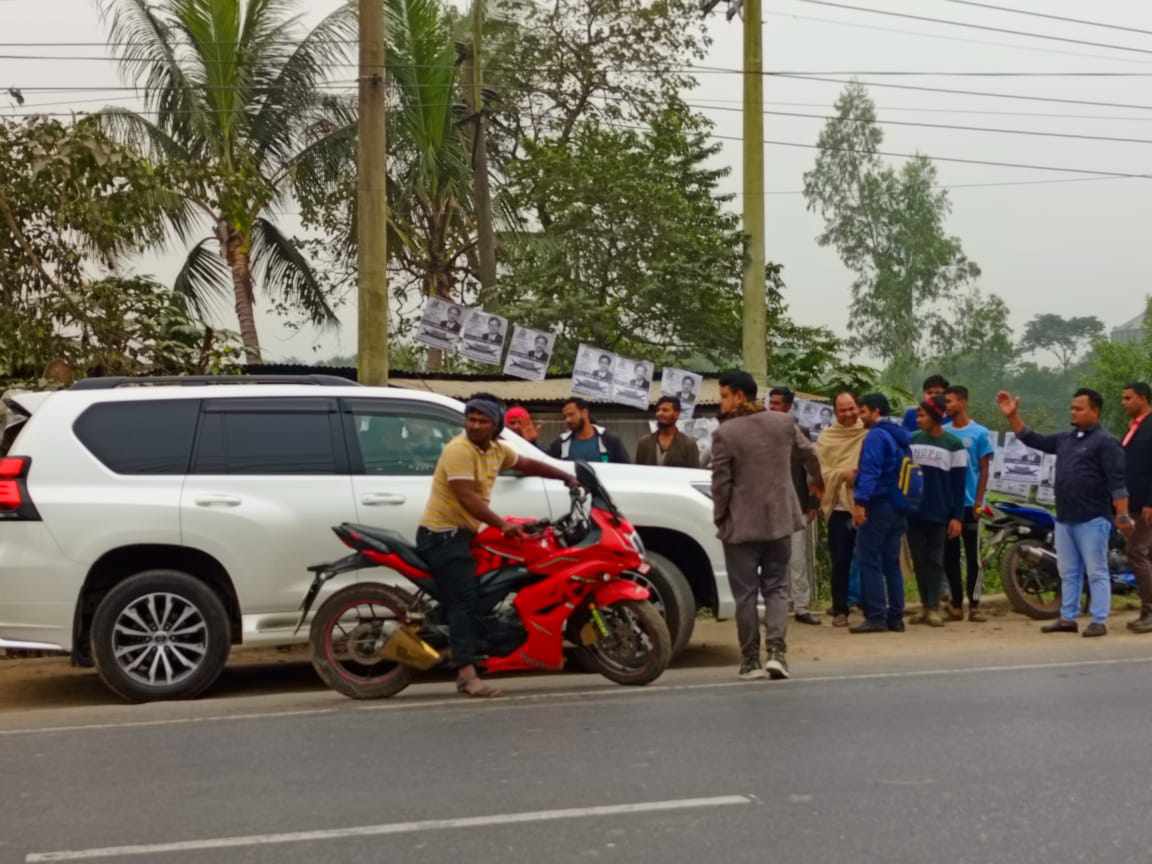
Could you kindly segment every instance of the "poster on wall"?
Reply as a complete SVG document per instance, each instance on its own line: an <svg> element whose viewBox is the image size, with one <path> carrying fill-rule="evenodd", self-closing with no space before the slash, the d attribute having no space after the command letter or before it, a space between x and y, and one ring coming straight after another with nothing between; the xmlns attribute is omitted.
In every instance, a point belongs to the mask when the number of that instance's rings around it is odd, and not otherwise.
<svg viewBox="0 0 1152 864"><path fill-rule="evenodd" d="M1055 505L1055 471L1057 458L1055 454L1045 454L1042 466L1041 481L1037 489L1037 502L1049 505Z"/></svg>
<svg viewBox="0 0 1152 864"><path fill-rule="evenodd" d="M1008 431L1005 435L1003 449L1003 467L1005 480L1012 482L1022 482L1028 485L1040 485L1043 473L1044 454L1027 446L1016 438L1015 434Z"/></svg>
<svg viewBox="0 0 1152 864"><path fill-rule="evenodd" d="M415 339L425 345L443 350L453 350L461 338L463 331L463 322L467 312L466 308L438 297L430 296L425 303L421 321Z"/></svg>
<svg viewBox="0 0 1152 864"><path fill-rule="evenodd" d="M701 417L689 420L681 420L678 425L681 431L695 440L699 450L701 467L708 467L711 461L712 449L712 437L719 426L719 420L714 417L705 418Z"/></svg>
<svg viewBox="0 0 1152 864"><path fill-rule="evenodd" d="M486 313L483 309L473 308L468 311L463 328L463 337L459 347L459 353L466 358L481 363L500 366L508 324L507 319L497 315Z"/></svg>
<svg viewBox="0 0 1152 864"><path fill-rule="evenodd" d="M542 381L546 378L554 348L556 338L554 334L514 325L509 350L504 366L504 374L528 380Z"/></svg>
<svg viewBox="0 0 1152 864"><path fill-rule="evenodd" d="M641 409L648 409L654 368L651 362L616 356L613 368L613 400L618 403Z"/></svg>
<svg viewBox="0 0 1152 864"><path fill-rule="evenodd" d="M668 367L661 371L661 396L674 396L679 399L681 404L681 418L686 421L692 419L696 408L703 381L703 376L686 370Z"/></svg>
<svg viewBox="0 0 1152 864"><path fill-rule="evenodd" d="M820 434L834 422L834 411L831 404L801 399L796 399L793 406L793 414L801 427L812 441L818 440Z"/></svg>
<svg viewBox="0 0 1152 864"><path fill-rule="evenodd" d="M613 393L614 367L617 359L615 354L586 344L579 344L572 376L571 392L577 396L604 401L611 401Z"/></svg>

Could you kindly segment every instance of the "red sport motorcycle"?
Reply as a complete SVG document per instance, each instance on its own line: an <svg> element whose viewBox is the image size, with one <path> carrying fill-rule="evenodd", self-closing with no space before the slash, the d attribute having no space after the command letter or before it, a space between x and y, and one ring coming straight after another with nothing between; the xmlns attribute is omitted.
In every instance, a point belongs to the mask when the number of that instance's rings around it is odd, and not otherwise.
<svg viewBox="0 0 1152 864"><path fill-rule="evenodd" d="M486 673L563 669L565 640L583 654L580 665L623 685L646 685L662 675L671 657L671 640L664 619L649 601L649 591L625 576L649 571L639 535L620 513L588 464L578 463L575 470L582 489L572 489L570 513L555 521L508 520L525 527L526 537L511 540L491 526L476 535L472 545L478 572L478 609L482 622L479 665ZM301 627L323 585L337 574L378 566L403 575L415 586L415 592L379 582L359 582L336 592L320 606L311 624L310 639L314 668L327 685L351 698L368 699L391 697L410 685L415 673L444 663L449 642L447 625L434 580L416 548L395 531L345 523L332 530L354 553L342 559L308 568L315 576L301 607Z"/></svg>

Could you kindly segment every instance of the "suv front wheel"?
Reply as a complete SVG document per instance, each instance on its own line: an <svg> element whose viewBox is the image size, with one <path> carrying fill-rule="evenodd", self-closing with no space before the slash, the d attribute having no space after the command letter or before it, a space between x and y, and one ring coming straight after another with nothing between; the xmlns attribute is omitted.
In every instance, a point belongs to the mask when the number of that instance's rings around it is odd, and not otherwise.
<svg viewBox="0 0 1152 864"><path fill-rule="evenodd" d="M103 683L123 698L133 701L144 701L195 697L213 684L225 666L231 643L230 623L221 599L209 586L190 575L176 570L157 569L138 573L113 588L101 601L94 616L91 632L92 654Z"/></svg>

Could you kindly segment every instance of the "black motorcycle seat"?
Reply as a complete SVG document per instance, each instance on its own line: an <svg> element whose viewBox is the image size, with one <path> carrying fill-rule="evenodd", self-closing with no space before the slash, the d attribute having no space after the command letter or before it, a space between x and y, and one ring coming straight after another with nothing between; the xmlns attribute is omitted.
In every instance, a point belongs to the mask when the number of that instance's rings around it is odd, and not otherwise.
<svg viewBox="0 0 1152 864"><path fill-rule="evenodd" d="M428 570L429 566L419 553L417 547L397 531L358 524L348 524L347 527L380 546L380 551L385 551L393 553L410 566L423 570Z"/></svg>

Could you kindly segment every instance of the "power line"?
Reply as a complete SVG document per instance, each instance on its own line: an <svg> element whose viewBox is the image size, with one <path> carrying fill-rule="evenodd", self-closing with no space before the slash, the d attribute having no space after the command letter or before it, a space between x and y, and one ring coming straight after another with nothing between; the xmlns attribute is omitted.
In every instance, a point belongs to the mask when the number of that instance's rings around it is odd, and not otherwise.
<svg viewBox="0 0 1152 864"><path fill-rule="evenodd" d="M1152 35L1152 30L1097 21L1082 19L1003 6L971 0L942 0L950 3L1000 12L1027 16L1062 22L1146 35Z"/></svg>
<svg viewBox="0 0 1152 864"><path fill-rule="evenodd" d="M1152 50L1131 46L1043 34L1033 32L919 15L877 9L836 2L832 0L796 0L798 2L845 10L965 28L1078 45L1116 50L1152 56Z"/></svg>
<svg viewBox="0 0 1152 864"><path fill-rule="evenodd" d="M1107 102L1097 100L1075 99L1063 97L1049 97L944 88L870 81L855 81L814 76L782 75L780 77L845 85L855 83L871 87L927 92L977 96L982 97L1062 104L1088 105L1092 106L1122 108L1142 110L1152 110L1152 105L1127 103Z"/></svg>

